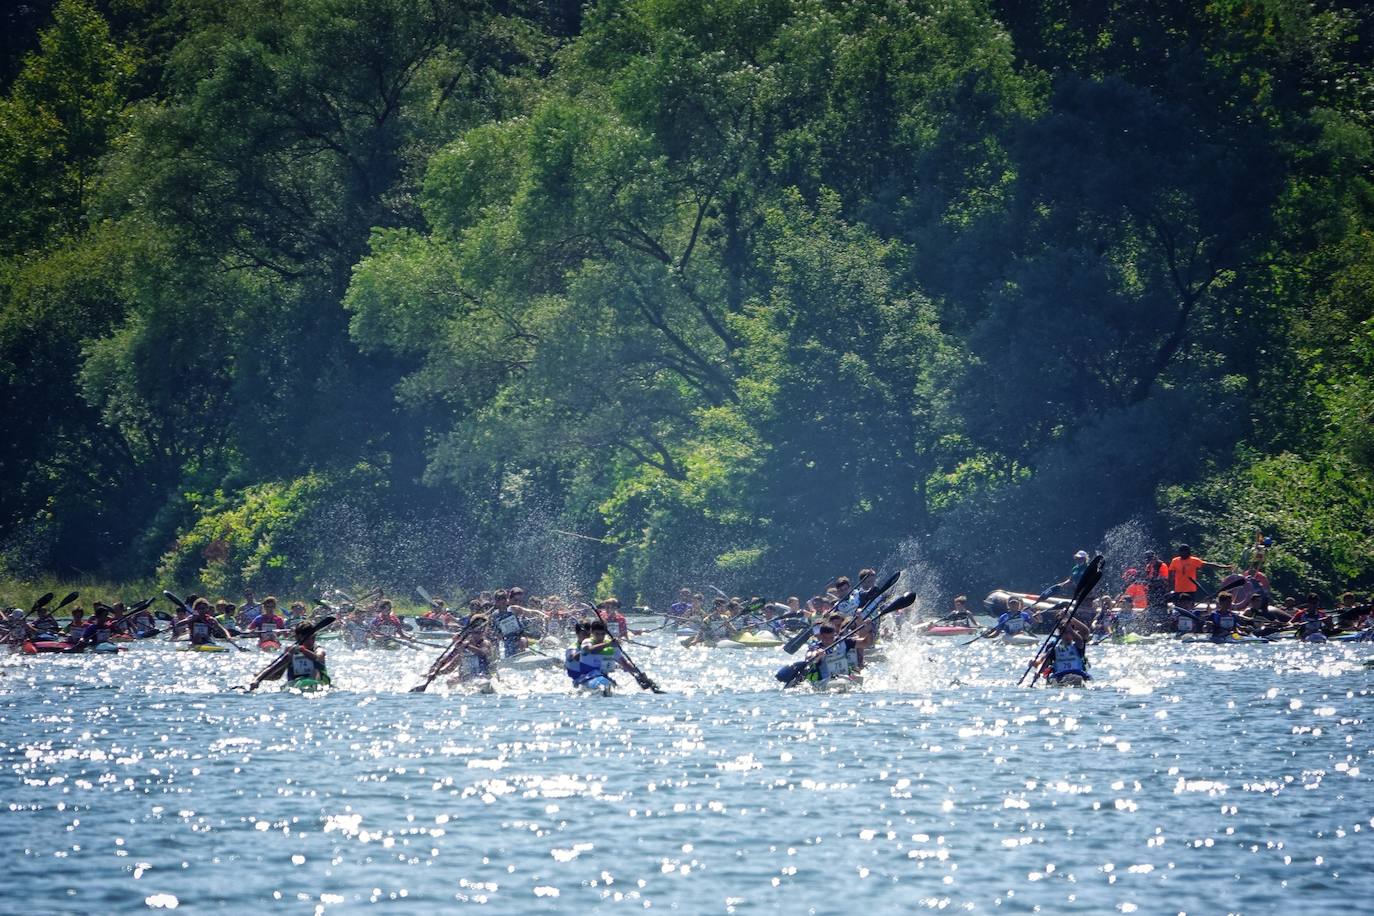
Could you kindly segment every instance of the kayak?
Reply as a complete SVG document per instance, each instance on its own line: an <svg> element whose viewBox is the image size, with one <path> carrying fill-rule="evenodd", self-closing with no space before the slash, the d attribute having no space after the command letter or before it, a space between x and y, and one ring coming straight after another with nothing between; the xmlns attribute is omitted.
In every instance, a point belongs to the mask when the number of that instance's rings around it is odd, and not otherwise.
<svg viewBox="0 0 1374 916"><path fill-rule="evenodd" d="M771 633L753 632L745 632L716 644L720 648L740 649L751 648L772 648L783 645L783 641L778 639Z"/></svg>
<svg viewBox="0 0 1374 916"><path fill-rule="evenodd" d="M1208 637L1190 637L1184 638L1180 641L1187 644L1208 644L1217 645L1240 644L1270 643L1275 640L1257 636L1234 636L1228 639L1214 640Z"/></svg>
<svg viewBox="0 0 1374 916"><path fill-rule="evenodd" d="M178 647L177 652L221 652L228 651L226 647L218 644L204 644L200 645L187 645Z"/></svg>
<svg viewBox="0 0 1374 916"><path fill-rule="evenodd" d="M22 650L25 654L31 654L54 653L63 652L70 648L70 643L63 641L27 641L23 643Z"/></svg>
<svg viewBox="0 0 1374 916"><path fill-rule="evenodd" d="M277 651L281 649L281 643L274 639L266 639L258 641L258 648L263 651Z"/></svg>
<svg viewBox="0 0 1374 916"><path fill-rule="evenodd" d="M563 664L563 659L530 651L523 651L514 655L501 659L497 662L497 666L519 670L527 670L559 666Z"/></svg>
<svg viewBox="0 0 1374 916"><path fill-rule="evenodd" d="M967 636L980 632L980 628L964 626L931 626L923 631L923 635L938 637Z"/></svg>
<svg viewBox="0 0 1374 916"><path fill-rule="evenodd" d="M112 642L99 642L89 647L91 651L109 653L124 651L120 646L116 645Z"/></svg>
<svg viewBox="0 0 1374 916"><path fill-rule="evenodd" d="M1164 634L1149 634L1130 633L1120 636L1110 636L1101 642L1109 644L1122 645L1131 645L1152 643L1167 638Z"/></svg>
<svg viewBox="0 0 1374 916"><path fill-rule="evenodd" d="M1082 688L1086 686L1086 680L1082 675L1074 674L1067 674L1054 678L1047 677L1045 681L1046 685L1051 687L1074 688Z"/></svg>
<svg viewBox="0 0 1374 916"><path fill-rule="evenodd" d="M308 677L295 679L287 683L288 688L305 692L314 692L330 686L331 680L327 674L322 674L317 677L312 678Z"/></svg>
<svg viewBox="0 0 1374 916"><path fill-rule="evenodd" d="M813 689L819 692L844 693L863 687L863 675L845 675L830 678L824 681L811 682Z"/></svg>

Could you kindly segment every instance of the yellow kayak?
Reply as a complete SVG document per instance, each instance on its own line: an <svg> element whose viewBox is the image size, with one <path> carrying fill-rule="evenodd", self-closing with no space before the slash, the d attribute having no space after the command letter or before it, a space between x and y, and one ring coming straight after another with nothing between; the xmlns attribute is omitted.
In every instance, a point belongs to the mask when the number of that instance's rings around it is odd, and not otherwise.
<svg viewBox="0 0 1374 916"><path fill-rule="evenodd" d="M191 651L200 652L221 652L228 651L226 647L215 644L205 644L201 645L188 645L179 647L176 651L183 652L187 652Z"/></svg>

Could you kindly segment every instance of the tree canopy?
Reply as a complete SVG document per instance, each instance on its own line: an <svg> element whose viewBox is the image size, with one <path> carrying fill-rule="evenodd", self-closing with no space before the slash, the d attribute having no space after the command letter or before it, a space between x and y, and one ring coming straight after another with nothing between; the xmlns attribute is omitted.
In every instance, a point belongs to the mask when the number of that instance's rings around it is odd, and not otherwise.
<svg viewBox="0 0 1374 916"><path fill-rule="evenodd" d="M259 588L361 581L462 587L496 579L651 596L684 582L789 589L837 570L922 557L956 588L1049 582L1075 548L1101 546L1128 524L1162 547L1181 538L1225 559L1262 531L1275 536L1278 585L1329 590L1374 585L1374 82L1374 21L1361 4L1290 2L1123 4L786 0L602 0L587 5L478 0L121 1L59 0L12 16L0 109L0 388L8 435L0 438L0 561L11 574L81 571Z"/></svg>

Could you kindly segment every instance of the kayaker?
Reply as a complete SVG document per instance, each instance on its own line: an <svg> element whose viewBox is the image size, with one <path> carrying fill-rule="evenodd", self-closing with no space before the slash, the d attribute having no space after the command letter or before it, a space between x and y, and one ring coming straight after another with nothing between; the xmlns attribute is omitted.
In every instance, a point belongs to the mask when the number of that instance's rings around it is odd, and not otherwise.
<svg viewBox="0 0 1374 916"><path fill-rule="evenodd" d="M848 678L851 673L851 659L856 652L871 645L871 641L854 638L839 638L840 630L828 619L819 626L804 663L808 672L804 680L818 687L824 687L837 678Z"/></svg>
<svg viewBox="0 0 1374 916"><path fill-rule="evenodd" d="M1024 609L1021 598L1014 596L1009 596L1006 601L1007 611L1000 615L989 636L1004 636L1009 637L1019 635L1028 629L1032 623L1032 615ZM956 599L956 605L960 599ZM968 615L971 621L972 615Z"/></svg>
<svg viewBox="0 0 1374 916"><path fill-rule="evenodd" d="M607 623L608 631L613 633L619 638L625 638L629 636L627 619L621 610L621 605L617 597L609 597L599 604L600 615Z"/></svg>
<svg viewBox="0 0 1374 916"><path fill-rule="evenodd" d="M126 618L129 632L133 636L138 639L149 638L158 635L158 626L156 618L145 603L140 602L143 606L138 608Z"/></svg>
<svg viewBox="0 0 1374 916"><path fill-rule="evenodd" d="M1295 637L1301 640L1311 642L1319 642L1326 641L1331 623L1330 617L1319 607L1319 596L1310 592L1305 603L1292 617L1290 623L1297 626Z"/></svg>
<svg viewBox="0 0 1374 916"><path fill-rule="evenodd" d="M205 598L197 598L192 606L192 613L187 622L188 635L189 643L194 646L214 644L214 637L221 635L228 637L228 632L213 615L210 603Z"/></svg>
<svg viewBox="0 0 1374 916"><path fill-rule="evenodd" d="M391 600L383 598L377 605L377 612L370 625L373 634L383 637L387 636L404 635L406 631L404 623L399 616L395 614Z"/></svg>
<svg viewBox="0 0 1374 916"><path fill-rule="evenodd" d="M1170 623L1172 631L1178 638L1200 632L1202 625L1201 616L1190 608L1177 605L1170 605Z"/></svg>
<svg viewBox="0 0 1374 916"><path fill-rule="evenodd" d="M85 617L85 609L79 606L72 608L70 621L65 629L65 633L69 636L76 636L80 634L87 624Z"/></svg>
<svg viewBox="0 0 1374 916"><path fill-rule="evenodd" d="M944 617L944 621L950 626L963 626L978 627L978 622L967 606L967 596L960 594L953 599L952 611ZM1012 597L1007 600L1008 609L1010 609L1012 601L1016 602L1019 611L1021 602L1019 598ZM1007 618L1005 613L999 619L999 624L1002 618Z"/></svg>
<svg viewBox="0 0 1374 916"><path fill-rule="evenodd" d="M684 586L679 589L678 600L672 603L669 607L669 615L679 618L683 618L688 617L693 607L692 600L692 592L690 588Z"/></svg>
<svg viewBox="0 0 1374 916"><path fill-rule="evenodd" d="M483 614L472 616L465 626L463 634L449 651L448 659L439 670L439 675L452 674L458 682L489 677L495 649L485 636L491 625L490 619Z"/></svg>
<svg viewBox="0 0 1374 916"><path fill-rule="evenodd" d="M328 681L328 675L324 650L316 647L315 627L308 623L296 624L295 632L296 644L289 648L251 682L247 690L253 691L265 680L277 680L285 674L288 684L305 679L317 681Z"/></svg>
<svg viewBox="0 0 1374 916"><path fill-rule="evenodd" d="M609 675L618 667L633 672L633 668L610 635L604 622L598 619L588 623L587 635L581 643L579 651L580 675L573 680L577 686L609 693L616 685Z"/></svg>
<svg viewBox="0 0 1374 916"><path fill-rule="evenodd" d="M1222 592L1217 597L1216 606L1208 618L1208 625L1211 641L1216 642L1224 642L1236 635L1238 626L1238 619L1232 605L1233 595L1228 592Z"/></svg>
<svg viewBox="0 0 1374 916"><path fill-rule="evenodd" d="M269 596L262 603L260 613L254 617L248 625L248 630L256 633L259 643L277 640L277 631L283 629L286 625L286 621L277 612L277 603L274 597Z"/></svg>
<svg viewBox="0 0 1374 916"><path fill-rule="evenodd" d="M236 615L236 605L222 598L215 602L215 618L226 634L230 635L237 630Z"/></svg>
<svg viewBox="0 0 1374 916"><path fill-rule="evenodd" d="M70 646L64 651L69 652L79 652L88 647L92 647L109 642L113 634L109 624L109 611L103 604L97 604L89 623L75 639L69 640Z"/></svg>
<svg viewBox="0 0 1374 916"><path fill-rule="evenodd" d="M1059 637L1047 653L1041 672L1048 683L1058 686L1077 686L1091 677L1087 672L1086 646L1089 633L1089 627L1076 617L1064 621Z"/></svg>
<svg viewBox="0 0 1374 916"><path fill-rule="evenodd" d="M316 647L315 628L309 623L299 623L295 630L296 644L287 650L286 676L288 683L303 679L323 680L328 677L324 650Z"/></svg>
<svg viewBox="0 0 1374 916"><path fill-rule="evenodd" d="M61 636L61 626L49 608L45 607L40 609L31 621L27 621L29 636L36 641L58 641Z"/></svg>
<svg viewBox="0 0 1374 916"><path fill-rule="evenodd" d="M517 610L512 606L509 592L503 589L495 592L493 599L494 605L490 617L491 626L499 640L503 656L508 657L519 653L523 647L522 638L524 630L524 624Z"/></svg>

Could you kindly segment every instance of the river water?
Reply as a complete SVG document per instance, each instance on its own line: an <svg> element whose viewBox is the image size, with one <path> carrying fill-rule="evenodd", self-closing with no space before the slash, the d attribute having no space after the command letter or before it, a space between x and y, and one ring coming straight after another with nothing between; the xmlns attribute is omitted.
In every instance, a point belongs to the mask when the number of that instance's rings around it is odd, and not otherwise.
<svg viewBox="0 0 1374 916"><path fill-rule="evenodd" d="M194 654L141 643L122 655L0 658L0 822L9 888L0 911L86 913L176 907L184 911L365 912L422 913L470 908L483 912L902 913L930 910L989 912L1256 913L1361 911L1374 895L1374 767L1368 718L1374 645L1123 645L1092 650L1094 685L1081 691L1013 687L1031 648L916 640L892 642L862 691L835 695L777 689L781 650L683 649L653 633L661 648L631 650L668 693L640 693L626 676L623 696L576 696L557 670L501 673L493 695L466 694L437 682L424 695L407 692L436 652L351 651L328 642L336 688L319 694L229 692L265 663L261 653Z"/></svg>

